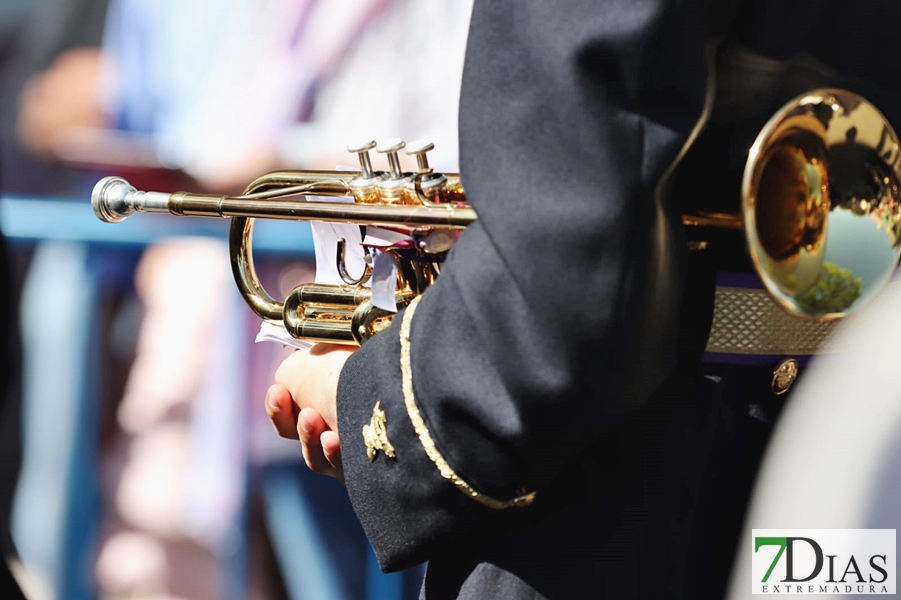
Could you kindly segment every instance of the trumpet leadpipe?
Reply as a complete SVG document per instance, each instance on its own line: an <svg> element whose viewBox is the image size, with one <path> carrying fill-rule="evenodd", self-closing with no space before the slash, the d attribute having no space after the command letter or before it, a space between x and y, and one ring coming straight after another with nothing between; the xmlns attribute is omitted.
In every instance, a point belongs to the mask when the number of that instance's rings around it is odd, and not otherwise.
<svg viewBox="0 0 901 600"><path fill-rule="evenodd" d="M241 196L228 196L177 192L172 194L139 191L121 177L106 177L97 183L92 193L92 208L97 218L109 223L117 223L137 212L168 213L180 216L233 217L361 223L404 228L431 227L463 229L477 219L475 211L468 206L444 204L420 205L377 205L352 202L315 202L292 199L298 196L349 196L352 174L326 171L306 171L304 175L303 183L279 187ZM267 187L279 185L278 173L268 175Z"/></svg>
<svg viewBox="0 0 901 600"><path fill-rule="evenodd" d="M125 180L115 176L110 176L102 179L94 186L91 198L92 208L96 216L101 220L108 223L119 223L136 212L169 213L169 194L158 192L148 192L138 191Z"/></svg>

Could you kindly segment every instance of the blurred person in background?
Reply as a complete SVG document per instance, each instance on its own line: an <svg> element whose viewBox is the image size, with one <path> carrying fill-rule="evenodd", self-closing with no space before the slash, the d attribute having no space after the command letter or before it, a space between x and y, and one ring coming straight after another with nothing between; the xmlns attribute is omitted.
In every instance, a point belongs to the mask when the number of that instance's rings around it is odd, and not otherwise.
<svg viewBox="0 0 901 600"><path fill-rule="evenodd" d="M2 554L0 568L0 593L5 598L16 600L24 597L11 568L20 569L20 576L24 577L11 532L11 511L13 496L21 464L22 453L20 424L21 414L21 348L18 321L18 286L10 259L7 242L2 233L2 222L0 222L0 355L2 359L0 363L0 450L4 458L0 472L0 550Z"/></svg>
<svg viewBox="0 0 901 600"><path fill-rule="evenodd" d="M99 45L106 0L8 0L0 5L0 194L69 196L76 192L81 182L78 171L35 155L25 147L17 133L20 102L23 90L38 72L67 63L79 63L81 54L94 52ZM11 539L10 531L18 520L13 520L15 495L35 462L35 449L41 445L46 451L52 444L28 438L22 425L27 422L33 390L27 366L46 358L24 353L31 346L20 342L19 332L28 328L19 326L19 298L31 252L3 241L2 259L2 343L4 347L2 375L3 396L0 435L4 459L0 477L3 483L0 498L4 559L14 558L15 573L30 598L42 598L48 587L41 577L52 560L49 553L33 552L47 540L47 534L61 536L62 532L48 532L55 522L46 494L29 508L43 524L33 537ZM73 97L79 95L78 76L62 78L74 85L67 90ZM3 581L4 597L20 597L21 593ZM53 373L57 365L48 360L44 365ZM44 414L43 429L55 417L48 418ZM41 559L39 566L32 559L39 555ZM56 340L59 344L65 338L61 335ZM71 73L79 72L81 67L75 67Z"/></svg>
<svg viewBox="0 0 901 600"><path fill-rule="evenodd" d="M0 567L0 589L5 597L16 598L24 597L9 568L19 561L10 530L11 506L21 463L21 432L19 427L21 404L20 384L21 376L21 352L18 321L18 283L15 278L6 240L2 233L2 222L0 222L0 346L2 350L2 362L0 370L0 452L5 457L0 472L0 547L3 563ZM0 6L0 70L1 92L5 87L18 39L17 33L20 25L27 19L27 3L12 1ZM4 137L0 131L0 189L3 189L3 175Z"/></svg>
<svg viewBox="0 0 901 600"><path fill-rule="evenodd" d="M186 174L203 189L236 193L259 174L279 168L330 168L349 160L343 148L357 137L431 137L436 144L435 161L444 170L456 169L456 109L470 1L419 3L408 0L362 0L334 3L317 0L283 0L262 5L244 0L171 2L112 0L107 18L102 52L80 50L67 55L30 82L23 93L18 130L23 143L37 155L78 164L177 170Z"/></svg>
<svg viewBox="0 0 901 600"><path fill-rule="evenodd" d="M0 447L0 452L4 458L0 467L0 557L0 595L11 600L25 599L21 589L13 574L13 569L19 570L20 577L25 577L11 533L11 513L13 497L21 465L22 452L20 423L21 417L21 345L18 318L18 283L9 254L8 243L2 232L2 222L0 222L0 358Z"/></svg>
<svg viewBox="0 0 901 600"><path fill-rule="evenodd" d="M35 0L30 2L4 1L8 56L0 71L0 139L2 144L3 192L36 195L44 194L67 197L86 186L81 171L61 164L50 150L53 131L90 123L96 125L101 122L96 105L96 68L108 0Z"/></svg>
<svg viewBox="0 0 901 600"><path fill-rule="evenodd" d="M111 0L106 18L102 47L72 50L31 79L21 94L16 131L24 146L41 159L124 175L143 188L167 190L200 189L236 194L256 176L275 168L333 168L354 158L342 151L348 142L362 137L430 137L436 142L435 165L456 171L456 110L469 12L469 1L360 0L352 3L299 0L266 3L238 0L224 2ZM159 326L163 302L145 303L156 295L145 282L142 294L145 310L138 356L117 414L119 429L105 458L107 495L113 513L106 515L97 569L104 592L149 594L178 589L181 570L172 568L171 533L203 494L188 497L175 476L164 480L146 459L160 425L170 427L196 408L195 395L205 396L195 379L190 395L169 389L166 411L156 412L159 402L134 390L153 389L166 380L150 356L178 356L191 343L200 365L211 355L210 341L201 336L163 340L167 328ZM208 459L230 429L213 432L190 419L180 421L192 434L168 437L167 456L182 465L202 446ZM137 267L144 281L164 281L183 259L162 247L150 249ZM338 575L338 597L355 597L360 591L366 552L352 551L357 563ZM289 555L281 561L292 597L314 597L313 577L293 565ZM193 247L186 242L179 250L193 261L209 261L211 273L216 259L206 243ZM205 516L222 533L239 514L220 497L218 505L225 510L215 525L212 510ZM147 485L161 496L160 503L122 503ZM218 466L242 470L241 456L225 452ZM362 535L353 534L344 542L332 538L333 546L366 544ZM211 554L198 572L210 573ZM202 324L193 322L184 327L203 331ZM222 497L234 493L234 488L220 489ZM233 446L239 450L244 441L233 439ZM157 350L176 343L171 352ZM342 518L352 518L348 505ZM222 410L234 415L234 406Z"/></svg>

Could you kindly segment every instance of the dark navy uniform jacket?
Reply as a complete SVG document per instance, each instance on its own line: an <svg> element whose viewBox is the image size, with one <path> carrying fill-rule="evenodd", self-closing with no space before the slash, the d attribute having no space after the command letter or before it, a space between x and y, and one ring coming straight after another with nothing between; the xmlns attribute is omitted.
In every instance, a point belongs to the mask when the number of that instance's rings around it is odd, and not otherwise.
<svg viewBox="0 0 901 600"><path fill-rule="evenodd" d="M828 85L852 88L901 123L895 30L901 22L898 0L560 0L556 1L490 0L475 3L460 105L461 175L479 222L467 228L410 322L411 397L422 421L416 428L402 390L400 331L404 313L351 357L341 375L338 404L342 453L351 500L384 570L430 561L423 592L426 598L721 598L749 490L772 420L749 414L749 404L769 393L769 379L746 368L709 370L700 361L710 321L714 272L746 260L739 245L689 254L679 213L698 207L738 210L740 172L756 132L780 105L804 90ZM372 423L376 401L383 412L394 459L379 450L370 462L362 429ZM504 501L535 492L532 504L494 509L461 491L449 471L480 497ZM423 428L434 444L431 458L423 444Z"/></svg>

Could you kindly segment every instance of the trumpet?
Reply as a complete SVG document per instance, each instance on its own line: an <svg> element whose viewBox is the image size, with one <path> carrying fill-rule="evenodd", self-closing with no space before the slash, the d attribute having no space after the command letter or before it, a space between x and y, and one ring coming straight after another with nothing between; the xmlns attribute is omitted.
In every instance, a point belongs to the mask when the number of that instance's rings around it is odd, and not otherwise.
<svg viewBox="0 0 901 600"><path fill-rule="evenodd" d="M714 225L743 228L751 261L765 289L780 306L794 316L817 321L839 320L866 304L892 277L901 255L901 206L899 202L901 159L898 137L888 120L869 101L847 90L819 89L800 95L780 108L763 127L749 151L741 186L741 214L716 218ZM704 225L705 215L682 216L685 225Z"/></svg>
<svg viewBox="0 0 901 600"><path fill-rule="evenodd" d="M864 304L890 279L901 255L901 208L899 202L901 146L893 128L872 104L848 91L821 88L790 101L771 117L748 152L740 194L741 208L734 214L696 212L680 216L686 228L709 227L744 231L750 257L764 287L781 307L799 318L827 321L842 318ZM369 140L348 146L348 151L359 156L360 171L279 171L260 176L239 196L138 191L121 178L108 176L97 183L92 194L92 206L97 218L114 224L137 212L231 218L229 239L231 266L236 283L247 305L263 319L283 322L291 336L310 341L360 345L390 324L394 312L373 305L372 291L366 285L371 269L355 280L343 269L343 247L339 248L337 266L345 285L300 284L280 303L262 287L253 265L252 228L255 218L340 222L398 230L409 234L412 243L385 250L398 265L394 301L400 310L425 290L439 275L442 261L459 232L477 219L458 174L437 174L428 165L427 153L434 146L424 139L408 145L396 138L377 144ZM402 150L417 159L417 172L402 172L397 154ZM373 171L369 153L374 148L387 157L388 171ZM305 196L347 197L351 202L311 202Z"/></svg>
<svg viewBox="0 0 901 600"><path fill-rule="evenodd" d="M398 264L394 300L397 309L405 307L437 278L443 259L459 232L476 219L476 212L468 205L458 174L435 174L428 164L427 152L435 147L425 139L409 144L395 138L378 145L370 140L348 146L348 151L359 156L360 171L279 171L266 174L251 182L240 197L178 192L171 194L138 191L119 176L100 179L92 193L92 206L97 218L114 224L137 212L168 213L179 216L231 217L229 240L231 267L239 292L252 311L265 320L281 321L292 337L308 341L360 345L390 324L394 311L374 305L371 288L366 285L373 272L370 264L359 278L351 278L344 266L344 246L339 242L337 268L346 285L301 284L290 292L284 302L278 302L264 289L254 268L252 236L256 218L349 223L391 229L407 233L413 242L384 250ZM389 171L373 171L369 152L374 148L387 156ZM417 159L418 172L402 172L398 155L401 150ZM311 202L304 197L352 197L352 202Z"/></svg>

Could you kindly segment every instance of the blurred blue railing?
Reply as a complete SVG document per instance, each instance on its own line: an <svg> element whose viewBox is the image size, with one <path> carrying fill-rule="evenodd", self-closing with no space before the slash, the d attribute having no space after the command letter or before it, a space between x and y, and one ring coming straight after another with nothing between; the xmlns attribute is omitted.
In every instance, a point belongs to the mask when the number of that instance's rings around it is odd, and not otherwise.
<svg viewBox="0 0 901 600"><path fill-rule="evenodd" d="M145 246L167 237L178 236L202 236L227 239L229 221L225 219L197 218L183 218L170 215L135 214L119 224L104 223L94 215L87 200L13 196L2 196L0 200L0 227L7 238L16 241L70 241L106 245ZM254 250L264 253L289 254L313 256L313 243L309 225L301 222L265 219L256 221L254 229Z"/></svg>

